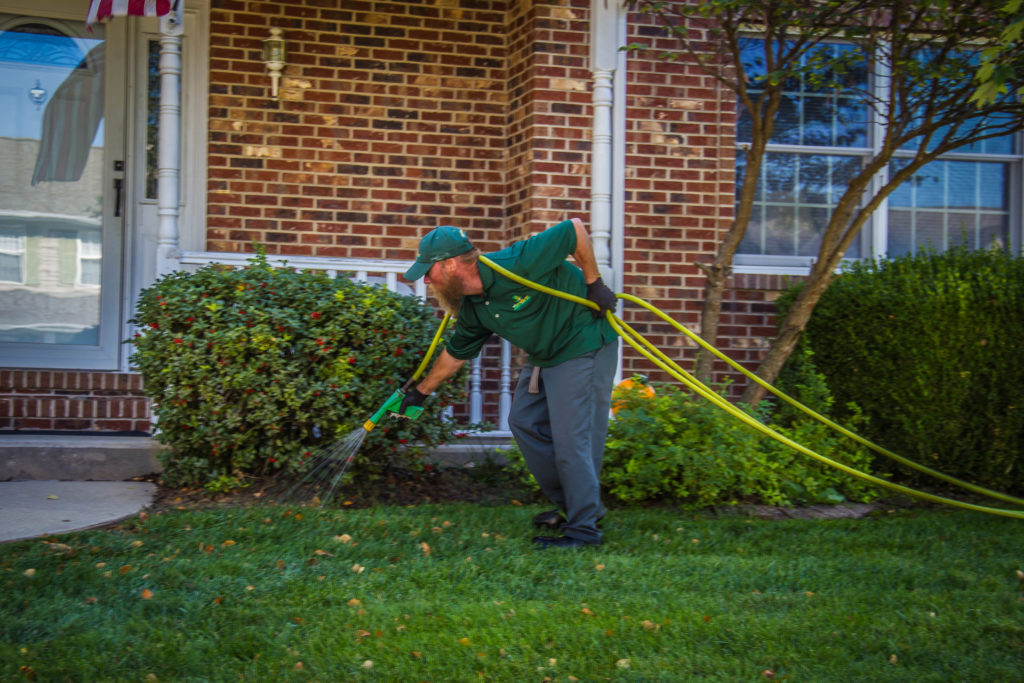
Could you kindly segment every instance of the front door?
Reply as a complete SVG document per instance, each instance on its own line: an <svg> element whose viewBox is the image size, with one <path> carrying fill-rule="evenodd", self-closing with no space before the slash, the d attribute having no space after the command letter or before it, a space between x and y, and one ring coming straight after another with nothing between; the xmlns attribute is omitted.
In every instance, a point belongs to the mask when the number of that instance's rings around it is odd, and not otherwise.
<svg viewBox="0 0 1024 683"><path fill-rule="evenodd" d="M124 154L125 48L124 21L86 28L83 20L88 3L78 0L37 3L0 0L0 269L0 367L117 369L122 331L122 270L125 158Z"/></svg>

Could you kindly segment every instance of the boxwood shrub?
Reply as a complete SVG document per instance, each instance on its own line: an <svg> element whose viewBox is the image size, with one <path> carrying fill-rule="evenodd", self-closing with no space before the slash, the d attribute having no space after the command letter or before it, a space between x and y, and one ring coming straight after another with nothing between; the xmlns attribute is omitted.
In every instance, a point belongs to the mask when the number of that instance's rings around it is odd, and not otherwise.
<svg viewBox="0 0 1024 683"><path fill-rule="evenodd" d="M133 323L140 329L129 342L133 345L132 361L143 377L146 394L152 399L159 441L171 447L162 454L163 479L173 485L220 485L246 474L263 475L301 471L325 448L362 423L414 373L440 322L419 299L339 277L270 266L263 254L256 254L243 269L230 269L211 264L193 273L178 272L167 275L141 293ZM425 413L415 421L385 418L367 438L352 465L352 472L373 475L396 465L416 467L425 450L446 441L467 428L441 418L443 406L462 397L463 383L456 377L428 399Z"/></svg>
<svg viewBox="0 0 1024 683"><path fill-rule="evenodd" d="M948 474L992 488L1024 492L1024 368L1021 331L1024 327L1024 261L999 250L974 251L955 247L941 254L928 251L883 261L856 263L834 281L817 306L803 337L836 400L839 421L850 418L846 405L854 401L868 421L860 433L895 452ZM876 466L907 483L925 486L936 481L879 456ZM779 300L784 311L796 293L795 287Z"/></svg>

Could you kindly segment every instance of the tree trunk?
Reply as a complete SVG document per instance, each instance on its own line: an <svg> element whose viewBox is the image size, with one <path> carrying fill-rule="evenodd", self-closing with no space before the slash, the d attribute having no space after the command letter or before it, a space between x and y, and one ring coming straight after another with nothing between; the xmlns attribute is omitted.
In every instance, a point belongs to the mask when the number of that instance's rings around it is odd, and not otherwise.
<svg viewBox="0 0 1024 683"><path fill-rule="evenodd" d="M706 276L705 295L701 318L701 338L714 345L720 322L721 310L725 286L729 276L728 270L717 260L711 267L705 269ZM695 375L700 381L706 384L712 380L715 357L707 350L700 348L697 355Z"/></svg>

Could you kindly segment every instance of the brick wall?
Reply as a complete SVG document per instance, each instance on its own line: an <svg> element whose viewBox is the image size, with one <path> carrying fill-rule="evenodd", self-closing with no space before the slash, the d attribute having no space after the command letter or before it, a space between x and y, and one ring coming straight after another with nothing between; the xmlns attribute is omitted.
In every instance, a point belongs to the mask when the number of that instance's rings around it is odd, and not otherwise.
<svg viewBox="0 0 1024 683"><path fill-rule="evenodd" d="M506 2L502 0L411 2L348 1L340 3L306 0L276 3L221 0L212 3L208 249L235 252L250 251L253 240L265 244L269 253L400 259L413 258L419 237L438 224L451 223L467 228L483 248L500 246L504 238L504 178L506 158ZM261 56L262 42L272 26L282 28L289 52L278 101L270 98Z"/></svg>
<svg viewBox="0 0 1024 683"><path fill-rule="evenodd" d="M122 432L148 432L150 428L148 404L142 393L140 375L127 373L30 370L0 370L0 430L16 430Z"/></svg>

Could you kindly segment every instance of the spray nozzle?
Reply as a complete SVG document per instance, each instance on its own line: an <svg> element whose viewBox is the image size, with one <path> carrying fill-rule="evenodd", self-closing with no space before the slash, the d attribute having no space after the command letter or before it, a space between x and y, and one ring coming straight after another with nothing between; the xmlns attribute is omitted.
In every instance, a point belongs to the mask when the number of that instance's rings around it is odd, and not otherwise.
<svg viewBox="0 0 1024 683"><path fill-rule="evenodd" d="M363 428L368 432L372 430L385 414L390 413L398 417L413 419L417 418L425 409L421 406L409 406L402 413L401 406L406 394L403 390L399 389L390 395L390 396L373 415L364 423Z"/></svg>

